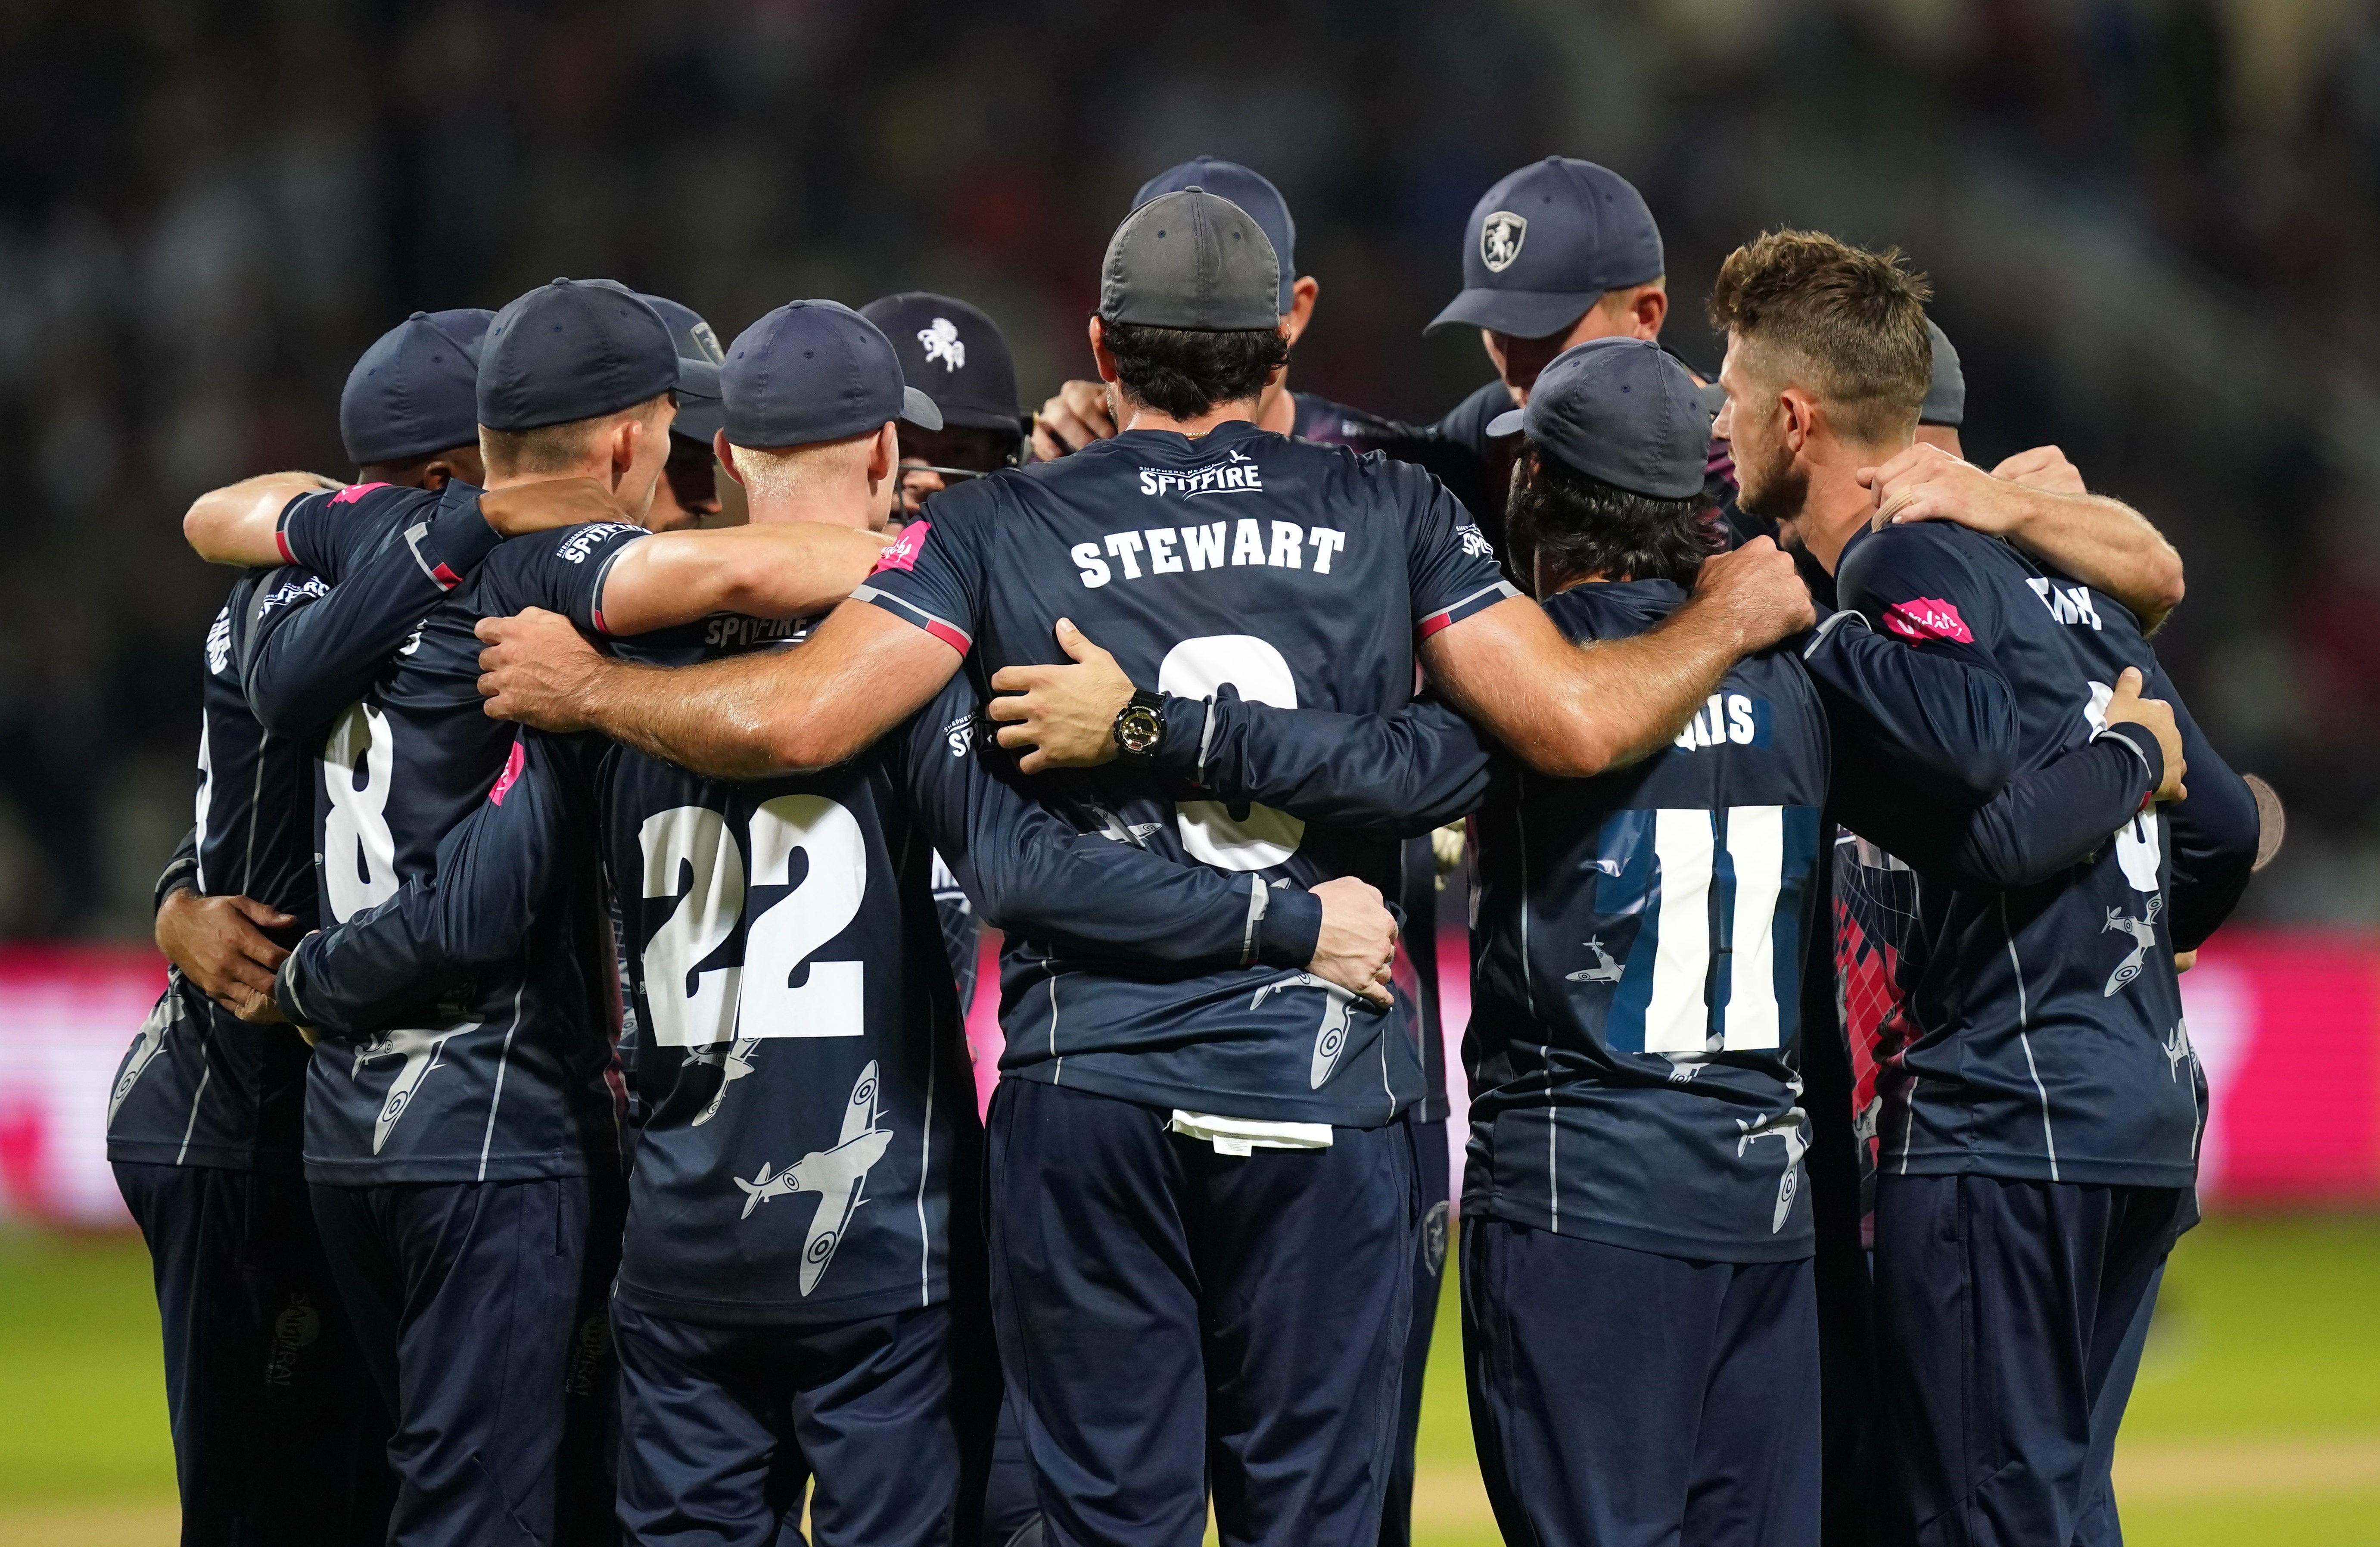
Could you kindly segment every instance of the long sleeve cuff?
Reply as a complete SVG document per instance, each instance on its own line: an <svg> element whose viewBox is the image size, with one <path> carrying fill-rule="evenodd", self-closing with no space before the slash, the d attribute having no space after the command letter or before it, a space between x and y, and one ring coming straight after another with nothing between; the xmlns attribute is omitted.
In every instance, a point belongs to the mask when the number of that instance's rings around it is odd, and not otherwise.
<svg viewBox="0 0 2380 1547"><path fill-rule="evenodd" d="M1161 712L1165 729L1150 755L1151 763L1167 774L1196 785L1202 785L1207 744L1211 728L1208 700L1185 698L1169 693L1162 695Z"/></svg>
<svg viewBox="0 0 2380 1547"><path fill-rule="evenodd" d="M170 895L178 891L197 891L199 883L195 834L194 828L162 871L152 891L152 918Z"/></svg>
<svg viewBox="0 0 2380 1547"><path fill-rule="evenodd" d="M2121 742L2142 761L2146 779L2142 806L2147 806L2163 781L2164 761L2162 747L2154 734L2131 722L2109 725L2095 736L2094 740L2109 738Z"/></svg>
<svg viewBox="0 0 2380 1547"><path fill-rule="evenodd" d="M1249 876L1253 890L1251 928L1256 947L1254 957L1264 965L1302 970L1311 964L1318 944L1322 915L1321 903L1309 892L1294 887L1265 887L1260 876Z"/></svg>

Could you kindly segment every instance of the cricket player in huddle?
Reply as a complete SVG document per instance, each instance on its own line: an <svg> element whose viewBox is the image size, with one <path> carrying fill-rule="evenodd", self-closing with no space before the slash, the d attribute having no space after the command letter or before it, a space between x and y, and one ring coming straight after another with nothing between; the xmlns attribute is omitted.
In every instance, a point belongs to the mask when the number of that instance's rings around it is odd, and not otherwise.
<svg viewBox="0 0 2380 1547"><path fill-rule="evenodd" d="M1822 1507L1805 972L1826 972L1831 822L1907 882L1895 1008L1879 1030L1875 1298L1891 1529L1950 1543L2113 1540L2106 1467L2163 1254L2188 1224L2204 1097L2173 971L2237 902L2255 844L2254 806L2181 709L2143 636L2180 594L2170 547L2058 459L1985 475L1916 428L1944 347L1897 259L1787 231L1738 250L1710 301L1729 341L1722 416L1746 518L1772 523L1833 613L1765 539L1723 554L1706 492L1711 396L1654 342L1668 306L1658 234L1633 187L1594 164L1548 157L1492 188L1466 232L1464 291L1439 320L1480 327L1500 377L1439 425L1415 429L1285 389L1287 352L1315 308L1279 190L1245 167L1203 157L1152 178L1108 246L1089 338L1099 384L1069 384L1033 427L1046 461L1021 467L1013 368L990 319L943 296L780 307L723 350L694 312L607 282L556 281L514 301L466 351L484 461L402 422L458 323L416 316L357 370L407 453L352 487L275 474L200 499L185 529L206 557L254 566L212 638L200 829L168 874L159 935L182 971L119 1079L120 1165L158 1249L187 1501L241 1487L198 1416L218 1388L193 1333L225 1272L166 1191L265 1136L166 1161L152 1096L200 1112L215 1063L310 1028L304 1162L329 1277L395 1420L392 1540L476 1542L512 1520L546 1541L795 1541L806 1491L821 1544L982 1539L994 1350L1048 1542L1195 1542L1211 1508L1227 1543L1402 1541L1444 1155L1436 1048L1378 895L1410 897L1419 834L1467 813L1477 871L1463 1312L1471 1402L1491 1500L1511 1540L1815 1543ZM978 1131L929 881L1004 927L1002 1083ZM315 882L249 867L222 895L222 818L286 826L297 778L313 780ZM370 1540L373 1478L314 1476L291 1540ZM620 1066L608 916L642 1037ZM718 514L714 466L743 488L752 527L679 532ZM256 775L248 809L212 775L225 748ZM650 1115L630 1173L622 1082Z"/></svg>
<svg viewBox="0 0 2380 1547"><path fill-rule="evenodd" d="M831 764L868 745L967 664L990 691L1057 654L1052 629L1078 609L1106 619L1121 657L1168 688L1232 681L1271 699L1384 713L1411 697L1416 641L1433 677L1530 759L1563 773L1593 772L1664 743L1738 656L1807 625L1807 603L1782 555L1761 547L1712 561L1696 595L1660 630L1585 652L1505 585L1453 500L1420 470L1259 431L1247 416L1282 359L1277 261L1260 227L1231 203L1195 189L1152 200L1111 241L1091 337L1103 379L1114 382L1128 430L1061 462L981 479L939 497L856 597L793 654L660 672L601 660L560 616L487 624L492 710L565 731L589 726L698 769L733 777ZM1376 1541L1400 1388L1418 1219L1407 1112L1421 1092L1419 1055L1402 1009L1375 1010L1310 974L1123 975L1025 940L1009 948L1004 1076L992 1108L990 1196L994 1318L1053 1540L1196 1541L1211 1476L1218 1516L1231 1540ZM1081 831L1106 828L1230 871L1300 883L1382 869L1392 850L1274 813L1181 798L1141 763L1084 774L1043 798ZM1138 752L1162 734L1154 707L1137 703L1114 729ZM1202 499L1237 513L1208 522ZM1148 1403L1152 1383L1183 1400Z"/></svg>

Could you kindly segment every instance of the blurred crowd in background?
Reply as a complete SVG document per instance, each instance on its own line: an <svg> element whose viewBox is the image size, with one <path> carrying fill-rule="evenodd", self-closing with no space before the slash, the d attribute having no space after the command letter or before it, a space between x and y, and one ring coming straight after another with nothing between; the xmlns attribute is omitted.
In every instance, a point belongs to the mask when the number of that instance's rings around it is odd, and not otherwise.
<svg viewBox="0 0 2380 1547"><path fill-rule="evenodd" d="M2147 511L2184 552L2192 591L2159 648L2216 744L2289 801L2292 843L2244 909L2261 920L2380 923L2380 6L2351 0L1294 0L1151 7L757 0L407 5L399 0L19 0L0 8L0 411L15 431L9 600L0 610L0 936L141 936L153 874L189 819L200 640L227 584L182 547L176 518L202 488L283 466L343 474L334 400L357 352L410 310L501 303L555 274L608 275L696 306L725 338L780 300L934 287L982 304L1014 345L1028 402L1087 369L1083 335L1102 242L1146 176L1201 152L1246 161L1280 183L1298 217L1298 267L1321 281L1318 318L1293 361L1293 383L1378 411L1432 420L1491 373L1475 338L1420 335L1458 285L1464 216L1491 180L1548 152L1603 161L1643 188L1667 237L1674 348L1716 368L1700 301L1724 253L1767 225L1815 225L1865 245L1900 244L1929 273L1970 383L1965 446L1978 462L2054 440L2104 489Z"/></svg>

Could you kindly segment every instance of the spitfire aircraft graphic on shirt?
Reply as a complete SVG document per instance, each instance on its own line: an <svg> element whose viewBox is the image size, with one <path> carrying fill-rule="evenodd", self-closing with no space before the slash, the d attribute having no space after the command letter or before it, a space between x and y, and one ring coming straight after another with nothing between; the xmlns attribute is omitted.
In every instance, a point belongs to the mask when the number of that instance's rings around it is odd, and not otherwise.
<svg viewBox="0 0 2380 1547"><path fill-rule="evenodd" d="M168 1039L183 1014L179 994L169 992L159 999L141 1029L117 1078L110 1101L108 1119L111 1129L119 1110L151 1063L164 1050Z"/></svg>
<svg viewBox="0 0 2380 1547"><path fill-rule="evenodd" d="M761 1038L742 1036L731 1043L724 1042L689 1052L684 1060L689 1064L718 1065L722 1070L721 1081L710 1100L692 1120L691 1126L699 1127L708 1123L718 1115L734 1083L754 1072L757 1050Z"/></svg>
<svg viewBox="0 0 2380 1547"><path fill-rule="evenodd" d="M375 1120L372 1151L378 1155L429 1074L443 1066L443 1054L450 1039L477 1029L480 1023L473 1020L457 1027L438 1030L405 1029L388 1030L356 1047L350 1078L359 1079L367 1064L392 1057L403 1060L398 1073L391 1084Z"/></svg>
<svg viewBox="0 0 2380 1547"><path fill-rule="evenodd" d="M1257 990L1250 1003L1251 1010L1259 1007L1269 995L1300 987L1311 987L1324 992L1325 1003L1313 1050L1310 1074L1311 1089L1319 1090L1329 1078L1348 1041L1356 995L1339 985L1310 973L1298 973L1264 984Z"/></svg>
<svg viewBox="0 0 2380 1547"><path fill-rule="evenodd" d="M863 1201L868 1174L882 1157L893 1136L892 1129L877 1127L878 1066L873 1060L863 1068L844 1109L839 1140L831 1150L812 1152L773 1175L765 1161L753 1179L734 1178L747 1199L742 1217L748 1219L760 1203L801 1190L820 1195L802 1254L798 1289L807 1297L823 1274L850 1220Z"/></svg>

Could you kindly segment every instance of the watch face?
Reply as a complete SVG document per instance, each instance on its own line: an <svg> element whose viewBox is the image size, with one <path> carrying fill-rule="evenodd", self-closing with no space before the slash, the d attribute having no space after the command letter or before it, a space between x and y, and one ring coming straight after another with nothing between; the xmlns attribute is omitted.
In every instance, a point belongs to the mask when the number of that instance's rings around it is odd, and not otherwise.
<svg viewBox="0 0 2380 1547"><path fill-rule="evenodd" d="M1122 712L1116 723L1116 737L1121 749L1132 754L1145 753L1156 744L1161 734L1161 723L1154 711L1145 706L1134 705Z"/></svg>

